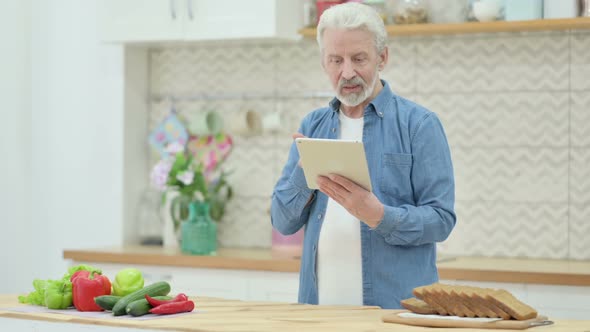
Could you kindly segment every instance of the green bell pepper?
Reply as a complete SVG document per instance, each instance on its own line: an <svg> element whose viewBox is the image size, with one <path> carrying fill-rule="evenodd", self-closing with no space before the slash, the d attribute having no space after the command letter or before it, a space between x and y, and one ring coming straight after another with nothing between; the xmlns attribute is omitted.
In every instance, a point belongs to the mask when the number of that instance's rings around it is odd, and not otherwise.
<svg viewBox="0 0 590 332"><path fill-rule="evenodd" d="M113 295L122 297L127 295L131 293L144 287L144 279L141 271L135 268L128 268L121 270L117 273L113 282L112 283L113 291Z"/></svg>
<svg viewBox="0 0 590 332"><path fill-rule="evenodd" d="M58 280L48 280L44 295L47 308L52 309L66 309L73 305L72 295L72 284L70 281Z"/></svg>

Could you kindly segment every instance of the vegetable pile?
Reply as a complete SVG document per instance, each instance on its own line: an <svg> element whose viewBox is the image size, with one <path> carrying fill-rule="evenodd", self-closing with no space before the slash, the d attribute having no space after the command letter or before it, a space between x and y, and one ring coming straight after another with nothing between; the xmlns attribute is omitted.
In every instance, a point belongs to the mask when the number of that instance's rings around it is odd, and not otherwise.
<svg viewBox="0 0 590 332"><path fill-rule="evenodd" d="M163 281L159 281L144 287L145 281L140 270L133 268L128 268L118 271L112 283L108 277L102 274L101 270L88 265L79 265L70 268L62 278L57 280L48 280L34 279L33 284L34 290L28 294L19 296L19 302L35 305L45 306L50 309L68 309L73 307L79 311L111 311L114 316L129 315L136 317L151 314L165 315L193 311L195 306L193 301L189 300L185 294L181 293L173 297L168 295L171 290L170 283Z"/></svg>

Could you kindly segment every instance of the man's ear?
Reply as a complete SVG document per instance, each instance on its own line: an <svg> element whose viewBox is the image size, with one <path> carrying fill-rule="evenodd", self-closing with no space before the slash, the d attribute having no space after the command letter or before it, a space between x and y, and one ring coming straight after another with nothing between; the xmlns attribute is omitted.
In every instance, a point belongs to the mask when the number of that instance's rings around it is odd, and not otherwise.
<svg viewBox="0 0 590 332"><path fill-rule="evenodd" d="M380 60L380 62L378 66L379 71L383 70L388 61L388 50L387 45L383 50L379 56Z"/></svg>

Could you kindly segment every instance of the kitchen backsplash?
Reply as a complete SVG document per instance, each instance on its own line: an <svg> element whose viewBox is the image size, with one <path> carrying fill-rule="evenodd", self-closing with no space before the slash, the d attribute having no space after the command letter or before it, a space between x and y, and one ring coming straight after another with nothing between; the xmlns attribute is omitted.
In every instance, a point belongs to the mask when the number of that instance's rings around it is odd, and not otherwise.
<svg viewBox="0 0 590 332"><path fill-rule="evenodd" d="M438 114L444 124L451 148L455 168L457 225L449 239L438 246L441 254L553 258L590 259L590 51L590 33L581 31L567 32L509 33L451 36L393 38L389 42L390 62L382 74L397 94L416 101ZM153 97L150 113L151 128L169 112L170 101L158 97L181 96L175 105L180 114L213 110L220 112L227 122L243 110L255 110L264 115L279 112L286 130L252 137L234 136L235 147L226 165L234 172L230 178L236 194L220 227L220 241L222 246L271 247L271 226L268 212L272 190L286 160L292 134L305 114L328 103L329 97L317 97L332 89L320 66L317 44L312 39L289 44L236 44L153 48L150 53L151 90ZM202 94L213 97L204 100Z"/></svg>

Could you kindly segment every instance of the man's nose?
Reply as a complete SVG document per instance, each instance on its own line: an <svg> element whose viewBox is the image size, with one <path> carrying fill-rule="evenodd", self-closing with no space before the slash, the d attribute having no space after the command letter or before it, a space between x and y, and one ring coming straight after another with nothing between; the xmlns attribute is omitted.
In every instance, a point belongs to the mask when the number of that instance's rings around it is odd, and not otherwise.
<svg viewBox="0 0 590 332"><path fill-rule="evenodd" d="M343 62L342 73L342 78L349 80L355 77L356 75L353 65L351 61L345 61Z"/></svg>

